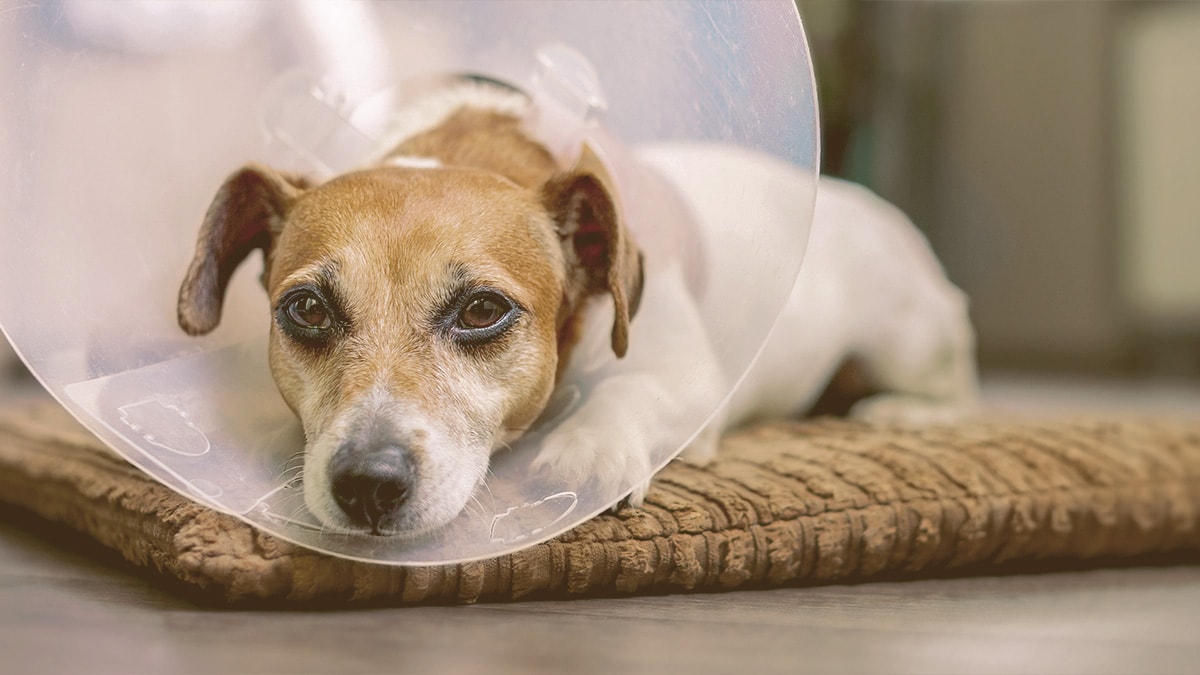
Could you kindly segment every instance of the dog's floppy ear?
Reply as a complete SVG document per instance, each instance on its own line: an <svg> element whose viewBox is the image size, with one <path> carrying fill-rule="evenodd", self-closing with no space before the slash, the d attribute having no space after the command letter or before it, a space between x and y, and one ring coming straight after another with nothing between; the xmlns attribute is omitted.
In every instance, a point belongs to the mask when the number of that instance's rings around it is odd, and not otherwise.
<svg viewBox="0 0 1200 675"><path fill-rule="evenodd" d="M201 226L194 256L180 288L177 308L179 325L188 334L199 335L211 332L219 322L226 288L235 269L255 249L262 249L267 259L292 204L308 184L304 179L283 174L262 166L251 164L240 169L225 180L208 209Z"/></svg>
<svg viewBox="0 0 1200 675"><path fill-rule="evenodd" d="M632 237L622 224L617 207L603 180L589 171L577 171L553 176L542 189L543 204L554 220L562 245L568 269L568 301L575 306L588 295L607 292L614 300L615 316L612 331L612 349L618 357L624 356L628 347L629 323L639 307L643 283L642 256Z"/></svg>

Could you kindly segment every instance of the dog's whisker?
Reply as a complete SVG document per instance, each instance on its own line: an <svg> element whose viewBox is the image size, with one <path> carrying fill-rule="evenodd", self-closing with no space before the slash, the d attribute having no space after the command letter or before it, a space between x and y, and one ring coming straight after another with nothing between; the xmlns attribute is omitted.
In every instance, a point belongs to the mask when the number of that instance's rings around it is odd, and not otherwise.
<svg viewBox="0 0 1200 675"><path fill-rule="evenodd" d="M304 510L303 504L296 505L282 515L282 517L289 521L297 522L301 522Z"/></svg>
<svg viewBox="0 0 1200 675"><path fill-rule="evenodd" d="M302 491L293 490L280 493L279 499L274 505L276 511L284 518L290 520L302 520L301 515L306 509Z"/></svg>
<svg viewBox="0 0 1200 675"><path fill-rule="evenodd" d="M293 454L284 461L282 470L275 474L273 484L279 484L292 486L299 485L303 475L304 467L303 462L304 452L302 451Z"/></svg>
<svg viewBox="0 0 1200 675"><path fill-rule="evenodd" d="M290 487L297 487L301 484L303 476L303 467L288 467L275 475L272 484L279 485L284 485Z"/></svg>
<svg viewBox="0 0 1200 675"><path fill-rule="evenodd" d="M287 465L282 468L278 475L287 475L290 473L302 473L304 468L302 465Z"/></svg>
<svg viewBox="0 0 1200 675"><path fill-rule="evenodd" d="M478 518L481 523L486 527L490 527L491 523L491 519L489 516L490 510L484 507L477 497L473 495L470 502L466 505L465 509L467 513Z"/></svg>
<svg viewBox="0 0 1200 675"><path fill-rule="evenodd" d="M496 500L494 496L490 490L488 490L486 495L491 508L485 507L482 498L484 496L477 492L471 496L471 500L480 506L480 508L485 510L494 511Z"/></svg>

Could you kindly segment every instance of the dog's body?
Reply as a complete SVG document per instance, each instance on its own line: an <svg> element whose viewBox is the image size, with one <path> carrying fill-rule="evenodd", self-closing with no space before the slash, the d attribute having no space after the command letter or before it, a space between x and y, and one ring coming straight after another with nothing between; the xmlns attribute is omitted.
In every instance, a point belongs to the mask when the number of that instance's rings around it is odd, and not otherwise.
<svg viewBox="0 0 1200 675"><path fill-rule="evenodd" d="M596 383L569 417L540 431L537 467L565 477L635 488L630 500L639 501L654 451L677 435L679 424L701 420L727 392L738 372L725 372L701 317L723 308L753 308L753 300L727 296L746 256L747 237L729 236L728 222L803 219L803 207L787 196L797 174L782 163L739 149L687 146L649 148L640 154L646 178L684 197L681 205L631 195L625 207L663 227L638 231L640 251L621 219L622 206L602 163L585 148L577 165L564 169L525 124L533 103L519 93L478 83L455 86L404 116L400 141L374 165L319 184L249 165L226 180L205 219L195 257L180 293L180 325L194 335L216 327L228 276L255 247L267 254L263 278L274 313L269 360L280 391L302 421L307 439L303 489L309 510L329 528L385 534L419 531L444 524L464 508L487 471L490 454L535 425L557 383L586 376ZM961 294L946 281L923 240L899 212L861 189L823 180L802 274L759 361L719 416L689 447L693 458L711 457L720 430L753 417L802 413L841 363L854 355L889 395L861 410L900 418L943 416L970 404L974 390L971 335ZM698 271L678 252L686 210L714 240L695 242L705 263ZM721 190L732 174L763 192L733 200Z"/></svg>

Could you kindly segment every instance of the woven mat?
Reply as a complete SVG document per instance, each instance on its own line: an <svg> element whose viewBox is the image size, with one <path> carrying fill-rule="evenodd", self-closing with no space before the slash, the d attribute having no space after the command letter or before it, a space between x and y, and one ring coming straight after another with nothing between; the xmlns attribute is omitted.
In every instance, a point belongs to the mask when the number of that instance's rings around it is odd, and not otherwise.
<svg viewBox="0 0 1200 675"><path fill-rule="evenodd" d="M56 404L40 402L0 412L0 499L66 525L216 602L458 602L727 589L944 573L966 567L986 570L1010 561L1090 559L1200 551L1200 422L1131 420L1111 421L975 422L916 430L892 429L833 419L763 425L727 436L718 459L704 469L676 462L658 475L643 507L602 515L549 542L492 560L440 567L402 568L351 562L308 551L259 532L241 522L188 501L142 475L81 429Z"/></svg>

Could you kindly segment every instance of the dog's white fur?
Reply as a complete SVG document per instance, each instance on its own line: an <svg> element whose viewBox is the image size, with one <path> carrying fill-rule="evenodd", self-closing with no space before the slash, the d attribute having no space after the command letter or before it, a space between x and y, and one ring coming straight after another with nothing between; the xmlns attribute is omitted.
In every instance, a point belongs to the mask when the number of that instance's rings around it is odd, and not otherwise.
<svg viewBox="0 0 1200 675"><path fill-rule="evenodd" d="M928 422L953 420L973 407L976 395L973 340L964 294L947 280L923 236L899 210L861 186L824 177L819 182L811 230L799 276L760 355L726 405L688 447L683 457L700 462L713 456L721 431L754 419L800 415L811 406L845 359L855 357L884 392L855 406L855 415L896 422ZM606 482L633 481L648 474L650 453L679 434L678 420L696 420L733 385L738 372L724 372L716 362L699 313L715 316L724 308L756 307L755 299L744 296L745 263L754 259L753 240L738 229L742 222L769 232L802 232L804 200L786 198L807 180L806 174L780 161L738 148L671 144L644 149L639 157L677 188L700 223L696 230L710 239L703 242L706 292L700 297L690 288L681 264L647 273L643 313L633 323L628 355L608 363L604 381L575 414L547 436L538 462L577 479L593 474ZM578 349L579 364L604 351L603 332L592 331ZM731 194L730 176L757 187L753 194ZM609 307L597 300L590 320L602 325ZM646 485L639 484L629 501L639 503Z"/></svg>

